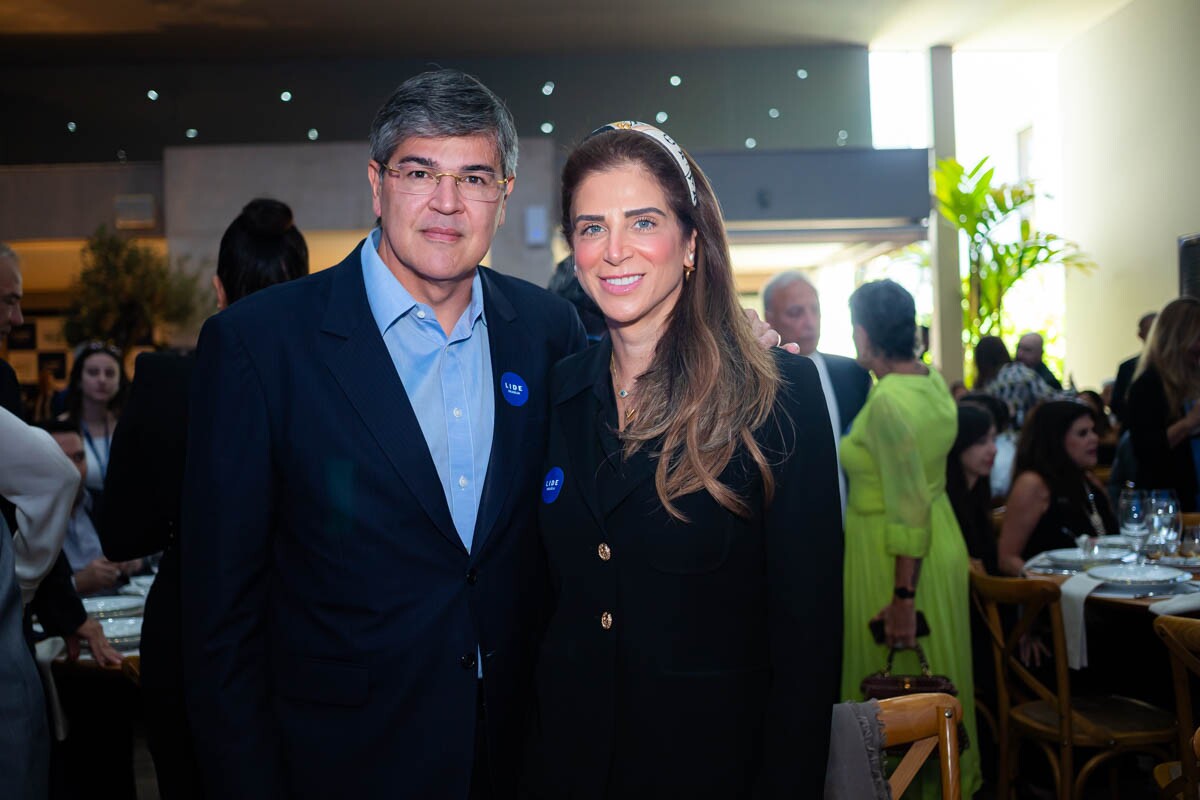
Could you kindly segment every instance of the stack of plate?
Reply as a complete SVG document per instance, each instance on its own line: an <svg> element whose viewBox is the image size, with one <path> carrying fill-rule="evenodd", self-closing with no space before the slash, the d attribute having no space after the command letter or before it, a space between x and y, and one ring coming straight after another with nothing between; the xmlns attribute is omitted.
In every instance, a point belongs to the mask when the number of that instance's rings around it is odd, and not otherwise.
<svg viewBox="0 0 1200 800"><path fill-rule="evenodd" d="M137 596L96 596L83 598L82 602L86 612L91 616L97 619L106 619L137 616L142 616L145 601L143 597Z"/></svg>
<svg viewBox="0 0 1200 800"><path fill-rule="evenodd" d="M1084 570L1098 565L1117 564L1131 553L1127 547L1115 547L1101 546L1093 550L1085 551L1078 548L1066 548L1047 551L1042 554L1042 559L1051 566L1062 569Z"/></svg>
<svg viewBox="0 0 1200 800"><path fill-rule="evenodd" d="M1087 574L1091 577L1105 582L1107 590L1116 590L1120 593L1126 591L1137 597L1148 597L1190 591L1193 587L1187 586L1192 577L1189 572L1156 564L1118 564L1100 566L1090 569Z"/></svg>
<svg viewBox="0 0 1200 800"><path fill-rule="evenodd" d="M109 642L118 650L127 650L134 649L140 646L141 631L143 619L139 616L100 620L100 623Z"/></svg>

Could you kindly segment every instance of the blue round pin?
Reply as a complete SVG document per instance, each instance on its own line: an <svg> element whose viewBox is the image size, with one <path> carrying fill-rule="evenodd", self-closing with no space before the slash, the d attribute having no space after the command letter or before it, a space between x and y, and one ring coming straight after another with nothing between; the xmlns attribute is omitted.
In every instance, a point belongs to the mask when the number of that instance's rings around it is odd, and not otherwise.
<svg viewBox="0 0 1200 800"><path fill-rule="evenodd" d="M549 504L555 502L561 491L564 479L564 473L562 469L558 467L552 467L545 476L542 491L542 496L543 502Z"/></svg>
<svg viewBox="0 0 1200 800"><path fill-rule="evenodd" d="M524 380L514 372L504 372L501 377L501 394L510 405L517 407L523 406L529 400L529 389Z"/></svg>

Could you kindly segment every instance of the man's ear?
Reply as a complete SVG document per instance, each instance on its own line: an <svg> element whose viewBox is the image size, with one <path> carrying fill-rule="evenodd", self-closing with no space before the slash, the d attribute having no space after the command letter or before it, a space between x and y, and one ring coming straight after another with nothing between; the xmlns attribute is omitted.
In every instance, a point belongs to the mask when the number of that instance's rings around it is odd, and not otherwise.
<svg viewBox="0 0 1200 800"><path fill-rule="evenodd" d="M228 307L227 297L225 289L219 277L215 273L212 277L212 284L216 294L218 310L223 310Z"/></svg>

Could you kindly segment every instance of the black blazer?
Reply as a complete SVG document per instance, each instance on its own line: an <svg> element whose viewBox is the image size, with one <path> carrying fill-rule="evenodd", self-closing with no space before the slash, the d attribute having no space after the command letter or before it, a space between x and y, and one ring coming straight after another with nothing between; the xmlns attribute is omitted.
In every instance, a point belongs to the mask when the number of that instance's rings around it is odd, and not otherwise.
<svg viewBox="0 0 1200 800"><path fill-rule="evenodd" d="M1126 411L1129 390L1139 361L1140 356L1134 356L1120 363L1117 372L1112 393L1111 410L1123 426L1127 424Z"/></svg>
<svg viewBox="0 0 1200 800"><path fill-rule="evenodd" d="M854 360L843 356L821 353L826 365L834 392L842 430L838 432L839 437L847 433L854 419L865 403L872 384L870 373Z"/></svg>
<svg viewBox="0 0 1200 800"><path fill-rule="evenodd" d="M559 358L584 346L584 331L571 304L525 282L481 268L492 367L495 404L494 438L471 553L462 545L422 432L368 304L359 245L336 267L254 293L208 320L200 335L190 401L181 537L185 693L207 794L220 798L467 797L474 754L478 691L476 651L483 653L483 685L495 797L512 796L536 644L546 598L544 568L536 533L537 499L546 440L549 369ZM501 389L504 373L515 373L528 386L525 403L509 403Z"/></svg>
<svg viewBox="0 0 1200 800"><path fill-rule="evenodd" d="M1182 510L1186 512L1197 511L1197 477L1190 437L1173 448L1169 447L1166 432L1171 420L1178 417L1182 408L1171 414L1161 379L1155 368L1150 365L1130 386L1126 410L1127 421L1136 460L1136 486L1142 489L1175 489Z"/></svg>
<svg viewBox="0 0 1200 800"><path fill-rule="evenodd" d="M180 570L177 538L186 452L188 397L194 357L173 353L148 353L138 356L134 381L113 438L97 530L106 556L112 560L125 561L163 552L158 573L146 603L141 648L143 685L149 688L178 689L182 686L181 647Z"/></svg>
<svg viewBox="0 0 1200 800"><path fill-rule="evenodd" d="M536 715L527 756L527 782L531 795L548 798L663 798L820 797L823 790L832 706L837 700L841 664L843 543L833 440L817 371L809 359L778 353L783 382L773 418L755 435L775 467L775 501L765 509L760 475L743 452L721 475L722 481L737 488L753 509L749 519L729 514L702 490L675 501L691 524L673 522L656 498L653 459L643 450L621 466L614 435L615 413L609 376L610 342L605 341L555 367L547 468L540 518L557 603L538 657Z"/></svg>

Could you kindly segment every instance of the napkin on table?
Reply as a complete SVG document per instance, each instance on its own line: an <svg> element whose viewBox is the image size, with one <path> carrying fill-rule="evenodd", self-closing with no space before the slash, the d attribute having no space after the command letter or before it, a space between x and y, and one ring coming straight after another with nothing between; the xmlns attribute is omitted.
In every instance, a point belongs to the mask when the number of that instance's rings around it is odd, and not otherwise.
<svg viewBox="0 0 1200 800"><path fill-rule="evenodd" d="M1087 666L1087 653L1086 626L1084 622L1084 607L1087 596L1103 582L1081 572L1071 577L1061 585L1061 606L1068 657L1068 666L1077 670Z"/></svg>
<svg viewBox="0 0 1200 800"><path fill-rule="evenodd" d="M1200 610L1200 591L1187 594L1175 595L1154 603L1149 606L1150 611L1157 615L1179 615Z"/></svg>

